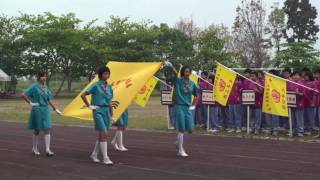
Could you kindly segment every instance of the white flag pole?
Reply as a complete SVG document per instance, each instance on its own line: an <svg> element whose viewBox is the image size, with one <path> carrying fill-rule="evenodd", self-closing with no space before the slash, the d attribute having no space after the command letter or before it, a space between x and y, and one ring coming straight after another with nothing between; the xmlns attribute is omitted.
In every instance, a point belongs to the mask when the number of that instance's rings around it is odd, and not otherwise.
<svg viewBox="0 0 320 180"><path fill-rule="evenodd" d="M235 71L231 69L216 61L215 62L215 63L222 66L232 72L233 72L242 77L245 79L246 79L251 82L262 88L263 88L265 87L260 84L250 79Z"/></svg>

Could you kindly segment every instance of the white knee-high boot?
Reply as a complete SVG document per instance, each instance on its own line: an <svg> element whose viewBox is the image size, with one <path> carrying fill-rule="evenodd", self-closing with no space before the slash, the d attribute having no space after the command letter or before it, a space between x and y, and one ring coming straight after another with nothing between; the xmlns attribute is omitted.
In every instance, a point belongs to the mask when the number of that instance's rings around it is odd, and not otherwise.
<svg viewBox="0 0 320 180"><path fill-rule="evenodd" d="M123 142L123 131L122 130L118 130L118 146L121 152L122 151L123 152L128 151L128 149L124 147Z"/></svg>
<svg viewBox="0 0 320 180"><path fill-rule="evenodd" d="M99 158L98 160L99 146L99 141L96 141L95 144L93 151L90 157L91 157L92 161L96 163L100 162Z"/></svg>
<svg viewBox="0 0 320 180"><path fill-rule="evenodd" d="M50 150L51 136L50 134L46 134L44 137L45 144L46 150L46 155L48 156L52 156L55 154Z"/></svg>
<svg viewBox="0 0 320 180"><path fill-rule="evenodd" d="M32 154L36 155L40 155L40 152L38 150L38 146L37 148L38 144L38 135L33 135L32 142L33 143Z"/></svg>
<svg viewBox="0 0 320 180"><path fill-rule="evenodd" d="M113 163L108 156L107 149L107 141L101 141L100 143L99 141L101 151L103 156L103 163L107 165L112 165Z"/></svg>
<svg viewBox="0 0 320 180"><path fill-rule="evenodd" d="M112 141L111 142L112 145L114 149L119 151L120 149L118 145L118 141L119 135L118 129L115 133L115 135Z"/></svg>
<svg viewBox="0 0 320 180"><path fill-rule="evenodd" d="M184 134L180 132L179 132L177 136L178 152L178 154L176 155L183 157L188 157L188 155L185 151L183 147L183 142Z"/></svg>

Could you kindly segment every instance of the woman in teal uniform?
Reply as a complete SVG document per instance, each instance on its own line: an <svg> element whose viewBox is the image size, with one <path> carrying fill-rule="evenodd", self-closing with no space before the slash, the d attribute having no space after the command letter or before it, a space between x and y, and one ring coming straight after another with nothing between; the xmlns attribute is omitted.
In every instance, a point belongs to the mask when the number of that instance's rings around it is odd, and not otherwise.
<svg viewBox="0 0 320 180"><path fill-rule="evenodd" d="M128 149L124 147L123 142L123 132L127 126L128 124L128 109L126 109L122 114L118 120L118 121L113 124L113 125L117 127L117 130L113 139L111 142L115 150L119 151L124 152L128 151Z"/></svg>
<svg viewBox="0 0 320 180"><path fill-rule="evenodd" d="M197 100L197 87L189 78L191 74L191 68L187 66L183 66L181 70L180 78L176 78L173 83L174 84L173 97L173 102L175 105L175 118L176 120L175 125L175 129L178 130L177 140L178 152L177 156L184 157L188 157L188 155L185 151L183 147L183 142L184 132L192 133L194 126L194 122L192 112L195 108ZM166 61L165 65L173 68L177 76L177 72L170 62ZM194 97L193 102L192 99L193 95Z"/></svg>
<svg viewBox="0 0 320 180"><path fill-rule="evenodd" d="M45 83L47 78L45 73L39 72L37 76L37 82L32 85L23 92L22 97L26 102L32 106L31 112L29 118L29 123L28 128L34 130L33 137L33 143L32 154L36 155L40 155L37 145L38 145L38 136L40 131L44 131L44 136L46 151L46 156L53 156L54 154L50 149L50 138L51 120L50 112L48 106L49 104L57 114L61 116L61 112L57 109L55 107L51 101L51 93Z"/></svg>
<svg viewBox="0 0 320 180"><path fill-rule="evenodd" d="M113 117L112 104L111 104L113 96L113 91L111 86L107 82L110 76L110 69L107 67L102 67L98 69L98 73L99 81L95 83L84 92L81 97L84 102L86 106L92 109L95 127L95 130L98 131L98 140L95 144L94 149L90 157L96 163L101 162L98 158L99 146L103 156L103 163L107 165L112 165L113 163L108 156L107 151L107 134L109 127L111 121L113 121ZM86 97L87 95L91 95L91 103L89 104Z"/></svg>

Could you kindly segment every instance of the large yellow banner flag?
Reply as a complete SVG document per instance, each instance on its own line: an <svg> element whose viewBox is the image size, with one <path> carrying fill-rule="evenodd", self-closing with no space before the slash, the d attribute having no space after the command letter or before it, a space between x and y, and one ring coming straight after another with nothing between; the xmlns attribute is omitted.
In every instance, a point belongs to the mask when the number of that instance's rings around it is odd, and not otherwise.
<svg viewBox="0 0 320 180"><path fill-rule="evenodd" d="M110 69L111 73L108 83L112 86L114 97L112 101L114 114L114 118L118 119L120 116L129 105L143 85L160 69L161 63L138 63L118 62L114 62L110 61L107 65ZM82 119L91 120L93 119L92 114L92 110L86 108L80 96L84 92L95 82L98 81L97 75L77 96L67 107L63 110L62 115L67 116L74 117ZM89 96L88 101L92 98Z"/></svg>
<svg viewBox="0 0 320 180"><path fill-rule="evenodd" d="M266 72L265 77L265 86L264 91L263 102L262 111L268 114L271 114L280 116L284 116L288 117L287 95L286 92L287 92L286 87L286 81Z"/></svg>
<svg viewBox="0 0 320 180"><path fill-rule="evenodd" d="M137 104L142 107L145 107L148 102L149 99L154 89L155 88L158 81L159 80L154 77L152 77L138 92L136 96L135 95L135 100L136 104Z"/></svg>
<svg viewBox="0 0 320 180"><path fill-rule="evenodd" d="M226 106L230 93L236 78L236 73L232 71L224 66L218 63L216 70L216 73L214 83L214 91L213 89L214 96L214 100L220 104L224 106Z"/></svg>

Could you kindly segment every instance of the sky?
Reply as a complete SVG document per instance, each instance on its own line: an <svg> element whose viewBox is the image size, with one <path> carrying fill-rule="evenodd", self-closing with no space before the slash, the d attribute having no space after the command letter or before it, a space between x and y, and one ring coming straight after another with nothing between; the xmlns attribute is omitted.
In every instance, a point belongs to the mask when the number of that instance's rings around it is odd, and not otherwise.
<svg viewBox="0 0 320 180"><path fill-rule="evenodd" d="M57 15L73 12L86 23L93 19L98 19L98 24L101 24L107 20L110 15L125 17L130 17L131 20L138 21L147 19L151 20L154 24L166 23L172 26L181 18L192 18L197 25L203 28L213 24L224 24L230 28L232 27L236 13L236 7L240 4L241 0L0 0L0 13L12 16L19 15L19 12L33 14L37 14L49 11ZM283 4L284 0L263 0L268 13L269 13L273 4L277 2L281 5ZM318 14L320 13L320 0L310 0L311 4L317 8ZM316 22L320 25L320 16L319 14ZM320 42L318 42L317 49L320 49ZM320 40L320 32L318 36Z"/></svg>

